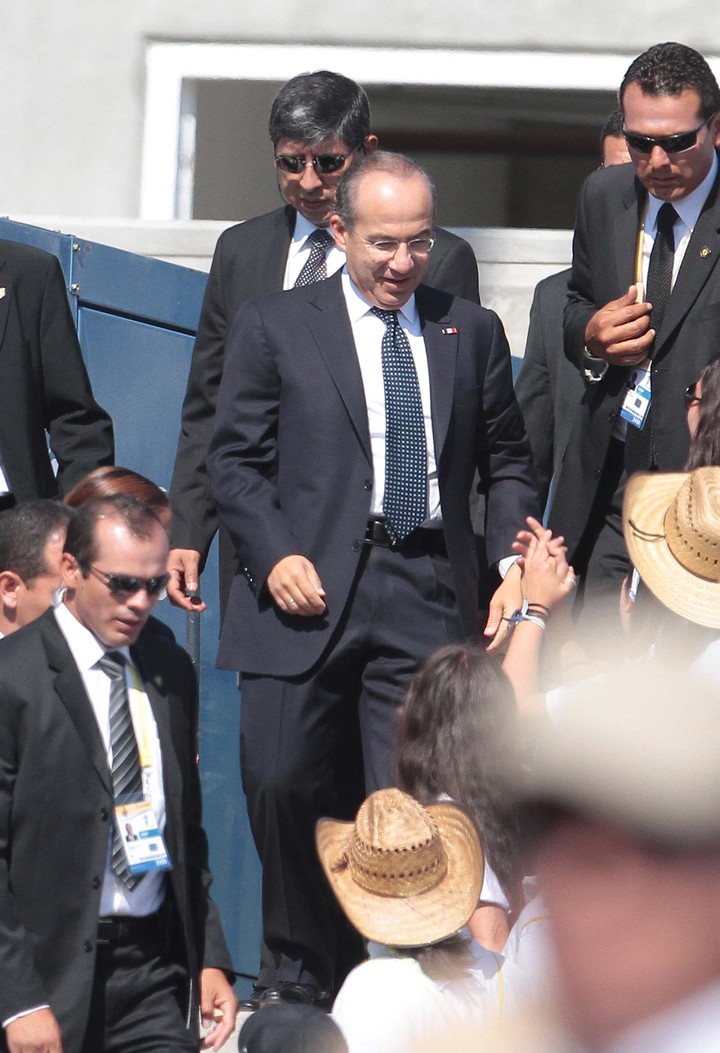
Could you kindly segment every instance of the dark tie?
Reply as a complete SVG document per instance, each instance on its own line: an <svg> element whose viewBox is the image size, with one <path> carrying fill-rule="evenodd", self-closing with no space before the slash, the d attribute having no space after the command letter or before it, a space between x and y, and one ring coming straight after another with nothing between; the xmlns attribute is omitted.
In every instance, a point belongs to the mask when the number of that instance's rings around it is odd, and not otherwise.
<svg viewBox="0 0 720 1053"><path fill-rule="evenodd" d="M657 230L649 262L647 286L647 299L652 305L651 322L656 334L660 331L667 304L670 298L674 255L674 225L677 215L672 203L666 203L660 208L657 219Z"/></svg>
<svg viewBox="0 0 720 1053"><path fill-rule="evenodd" d="M667 305L670 299L674 256L674 225L677 214L672 204L666 201L658 212L656 234L649 262L646 299L652 304L651 324L657 335L660 331ZM636 471L645 471L656 466L653 436L652 401L641 430L629 425L627 430L625 454L625 468L629 474Z"/></svg>
<svg viewBox="0 0 720 1053"><path fill-rule="evenodd" d="M386 528L391 540L403 540L427 517L427 457L423 411L418 379L408 339L398 321L397 312L373 307L371 311L385 323L386 328L382 341L382 363L385 397L386 421L386 469L383 507Z"/></svg>
<svg viewBox="0 0 720 1053"><path fill-rule="evenodd" d="M116 651L109 651L96 663L110 679L110 746L112 758L111 776L115 803L120 804L142 799L142 782L137 743L132 722L124 670L125 660L122 654ZM141 879L142 875L134 876L129 871L122 848L121 836L116 824L113 837L112 858L112 869L127 888L133 889Z"/></svg>
<svg viewBox="0 0 720 1053"><path fill-rule="evenodd" d="M302 287L327 278L326 255L326 249L329 245L334 244L334 239L326 229L317 229L307 238L311 245L311 251L295 283L295 287Z"/></svg>

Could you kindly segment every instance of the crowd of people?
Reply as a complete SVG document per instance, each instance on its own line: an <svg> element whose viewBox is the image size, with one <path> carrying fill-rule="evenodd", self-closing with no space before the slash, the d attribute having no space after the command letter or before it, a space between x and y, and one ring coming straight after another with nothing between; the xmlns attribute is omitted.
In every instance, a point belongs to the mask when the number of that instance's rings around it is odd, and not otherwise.
<svg viewBox="0 0 720 1053"><path fill-rule="evenodd" d="M113 466L112 423L93 399L55 265L36 250L8 249L0 316L27 421L0 437L0 816L0 1046L12 1053L139 1053L224 1047L243 1009L239 1048L247 1053L419 1053L426 1049L619 1053L710 1053L720 1036L720 705L720 311L718 288L720 89L705 59L692 48L672 42L651 47L630 64L601 137L601 164L581 190L571 269L538 285L517 389L501 320L481 304L472 249L435 223L435 186L413 159L379 149L364 89L328 70L291 78L276 97L268 124L283 207L225 231L213 258L192 361L170 494L131 469ZM222 665L239 673L242 769L250 825L262 867L262 941L256 985L239 1005L218 909L213 902L197 761L198 689L192 662L154 610L163 595L188 612L203 612L199 578L217 527L221 534ZM45 453L45 430L59 464L56 476Z"/></svg>

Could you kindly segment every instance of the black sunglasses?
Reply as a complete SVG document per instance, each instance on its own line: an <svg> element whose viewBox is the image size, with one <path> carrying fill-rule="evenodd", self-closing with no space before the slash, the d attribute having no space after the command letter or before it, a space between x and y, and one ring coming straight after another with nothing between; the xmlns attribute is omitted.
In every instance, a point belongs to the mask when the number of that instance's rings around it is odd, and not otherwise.
<svg viewBox="0 0 720 1053"><path fill-rule="evenodd" d="M655 146L659 146L666 154L676 154L686 151L695 145L698 134L704 126L708 125L716 115L712 115L694 130L667 136L657 137L646 136L629 132L623 129L623 135L629 147L639 153L650 154Z"/></svg>
<svg viewBox="0 0 720 1053"><path fill-rule="evenodd" d="M105 584L113 595L119 598L126 598L143 589L150 598L159 597L165 591L169 578L168 573L149 578L144 578L122 574L105 572L88 563L82 565L84 569L89 571L99 580Z"/></svg>
<svg viewBox="0 0 720 1053"><path fill-rule="evenodd" d="M692 404L702 402L702 397L695 394L696 384L694 383L687 387L684 393L684 398L685 408L689 409Z"/></svg>
<svg viewBox="0 0 720 1053"><path fill-rule="evenodd" d="M335 153L331 154L312 155L311 162L314 170L324 175L331 174L340 170L345 164L350 154ZM275 155L275 165L288 173L296 175L303 173L306 166L306 159L304 155Z"/></svg>

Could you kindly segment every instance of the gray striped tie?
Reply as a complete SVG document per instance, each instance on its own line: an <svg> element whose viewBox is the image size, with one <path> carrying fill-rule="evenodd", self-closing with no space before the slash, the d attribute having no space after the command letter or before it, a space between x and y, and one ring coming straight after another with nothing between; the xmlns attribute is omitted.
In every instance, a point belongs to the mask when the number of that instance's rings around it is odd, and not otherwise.
<svg viewBox="0 0 720 1053"><path fill-rule="evenodd" d="M111 772L114 798L116 805L142 799L142 780L137 743L132 722L124 670L125 658L119 651L109 651L96 663L110 679L110 746L112 757ZM112 857L112 869L128 889L134 889L143 875L135 876L131 874L125 859L121 838L116 822L113 836Z"/></svg>

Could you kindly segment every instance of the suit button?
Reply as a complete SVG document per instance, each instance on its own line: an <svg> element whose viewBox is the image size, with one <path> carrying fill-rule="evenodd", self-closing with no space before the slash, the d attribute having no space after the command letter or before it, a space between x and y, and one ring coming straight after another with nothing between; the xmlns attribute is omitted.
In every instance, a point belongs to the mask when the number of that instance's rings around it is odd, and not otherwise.
<svg viewBox="0 0 720 1053"><path fill-rule="evenodd" d="M595 478L599 478L601 474L601 469L599 468L594 471Z"/></svg>
<svg viewBox="0 0 720 1053"><path fill-rule="evenodd" d="M614 418L615 420L616 413L613 411L608 414L608 422L613 422Z"/></svg>
<svg viewBox="0 0 720 1053"><path fill-rule="evenodd" d="M100 816L102 821L107 821L109 818L109 811L107 807L102 807L100 811Z"/></svg>
<svg viewBox="0 0 720 1053"><path fill-rule="evenodd" d="M93 944L91 940L86 940L83 944L83 948L84 952L88 953L92 952L93 948Z"/></svg>
<svg viewBox="0 0 720 1053"><path fill-rule="evenodd" d="M364 489L367 491L371 491L373 487L373 485L372 480L366 480L364 483Z"/></svg>
<svg viewBox="0 0 720 1053"><path fill-rule="evenodd" d="M357 552L358 550L359 552L362 547L362 542L358 540L355 540L352 545L352 547L353 551Z"/></svg>
<svg viewBox="0 0 720 1053"><path fill-rule="evenodd" d="M99 876L94 876L92 879L92 885L93 889L100 889L102 882Z"/></svg>

